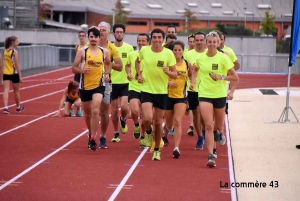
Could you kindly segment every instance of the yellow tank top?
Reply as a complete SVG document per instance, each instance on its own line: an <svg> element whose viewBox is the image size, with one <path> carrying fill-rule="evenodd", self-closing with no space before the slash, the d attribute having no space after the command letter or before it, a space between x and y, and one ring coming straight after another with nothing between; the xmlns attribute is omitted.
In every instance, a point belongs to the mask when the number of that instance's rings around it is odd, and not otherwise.
<svg viewBox="0 0 300 201"><path fill-rule="evenodd" d="M11 75L13 74L17 74L17 70L16 70L14 62L14 58L13 54L15 50L12 49L8 50L5 49L4 52L3 56L4 60L4 69L3 74Z"/></svg>
<svg viewBox="0 0 300 201"><path fill-rule="evenodd" d="M95 57L92 53L89 47L85 47L85 58L81 65L81 69L83 69L89 66L91 67L91 73L87 74L81 74L80 85L80 89L87 90L95 89L96 88L100 86L104 86L103 74L104 72L104 52L103 48L99 47L98 48L98 53Z"/></svg>
<svg viewBox="0 0 300 201"><path fill-rule="evenodd" d="M187 64L185 60L182 60L182 64L179 66L176 65L176 70L178 75L176 79L175 80L170 78L169 77L169 81L174 81L176 82L178 86L177 88L173 88L169 87L168 92L168 96L171 98L185 98L187 93L187 84L188 72L188 68Z"/></svg>
<svg viewBox="0 0 300 201"><path fill-rule="evenodd" d="M71 92L70 91L67 95L68 98L72 100L77 100L79 97L79 92L78 92L74 94Z"/></svg>

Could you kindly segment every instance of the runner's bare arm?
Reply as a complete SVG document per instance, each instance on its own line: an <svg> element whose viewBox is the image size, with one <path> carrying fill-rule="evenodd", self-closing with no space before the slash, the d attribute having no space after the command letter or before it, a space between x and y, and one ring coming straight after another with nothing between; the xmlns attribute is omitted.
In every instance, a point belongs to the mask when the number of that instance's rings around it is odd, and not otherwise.
<svg viewBox="0 0 300 201"><path fill-rule="evenodd" d="M2 57L0 53L0 85L4 84L3 83L3 77L2 64Z"/></svg>
<svg viewBox="0 0 300 201"><path fill-rule="evenodd" d="M22 77L20 67L18 60L18 52L16 51L14 51L14 61L16 69L19 75L20 80L22 80Z"/></svg>
<svg viewBox="0 0 300 201"><path fill-rule="evenodd" d="M174 79L176 79L178 75L176 70L176 66L174 65L169 67L165 66L164 65L163 70L165 73L166 74L171 78Z"/></svg>
<svg viewBox="0 0 300 201"><path fill-rule="evenodd" d="M104 64L105 62L105 73L111 73L112 65L111 61L110 60L110 54L108 50L106 49L104 49L105 57Z"/></svg>
<svg viewBox="0 0 300 201"><path fill-rule="evenodd" d="M84 57L84 49L81 49L77 51L73 64L72 68L72 72L75 73L79 73L77 74L84 73L84 69L82 69L80 68L80 64L82 61Z"/></svg>
<svg viewBox="0 0 300 201"><path fill-rule="evenodd" d="M122 61L120 57L112 59L114 60L114 63L112 63L112 69L118 71L122 71L123 67Z"/></svg>
<svg viewBox="0 0 300 201"><path fill-rule="evenodd" d="M63 92L63 94L62 98L59 103L59 107L57 113L52 116L56 117L58 116L59 118L61 116L60 113L60 112L63 107L64 102L66 101L67 93L68 88L66 87Z"/></svg>

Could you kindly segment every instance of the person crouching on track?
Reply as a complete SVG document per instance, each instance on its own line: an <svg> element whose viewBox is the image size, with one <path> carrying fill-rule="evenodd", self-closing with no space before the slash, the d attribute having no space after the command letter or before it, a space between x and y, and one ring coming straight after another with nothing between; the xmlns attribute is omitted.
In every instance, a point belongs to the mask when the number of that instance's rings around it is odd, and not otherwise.
<svg viewBox="0 0 300 201"><path fill-rule="evenodd" d="M61 115L61 110L63 107L64 105L63 116L75 116L72 107L73 104L75 108L77 108L76 116L78 117L82 117L81 102L81 100L79 94L79 83L75 81L70 81L67 87L64 89L62 98L59 104L59 108L57 112L54 116L56 117L60 117Z"/></svg>

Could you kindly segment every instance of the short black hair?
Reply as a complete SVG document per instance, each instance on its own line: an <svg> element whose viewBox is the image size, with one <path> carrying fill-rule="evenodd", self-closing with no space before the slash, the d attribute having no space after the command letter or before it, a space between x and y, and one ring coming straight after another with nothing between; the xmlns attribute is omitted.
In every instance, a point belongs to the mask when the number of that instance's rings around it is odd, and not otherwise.
<svg viewBox="0 0 300 201"><path fill-rule="evenodd" d="M204 35L202 36L206 37L206 34L204 32L200 31L197 32L193 34L195 38L196 35Z"/></svg>
<svg viewBox="0 0 300 201"><path fill-rule="evenodd" d="M124 25L122 24L114 24L113 27L113 33L115 33L115 30L118 28L122 28L124 33L125 33L126 30Z"/></svg>
<svg viewBox="0 0 300 201"><path fill-rule="evenodd" d="M161 33L163 37L164 40L165 35L164 31L160 30L162 29L156 28L152 30L151 33L151 40L154 33Z"/></svg>
<svg viewBox="0 0 300 201"><path fill-rule="evenodd" d="M166 37L166 41L168 38L177 40L177 37L173 34L167 34Z"/></svg>
<svg viewBox="0 0 300 201"><path fill-rule="evenodd" d="M173 51L173 50L175 46L176 45L180 45L184 51L185 47L184 42L180 41L181 40L177 40L172 42L171 42L167 45L165 47Z"/></svg>
<svg viewBox="0 0 300 201"><path fill-rule="evenodd" d="M90 36L90 33L93 33L94 36L99 37L100 37L100 30L98 28L94 27L92 29L91 27L88 31L88 36Z"/></svg>
<svg viewBox="0 0 300 201"><path fill-rule="evenodd" d="M176 26L175 26L171 24L172 25L168 25L166 30L169 28L174 28L175 29L175 33L177 33L177 31Z"/></svg>
<svg viewBox="0 0 300 201"><path fill-rule="evenodd" d="M144 33L140 33L139 35L138 33L137 40L139 36L146 36L147 40L148 43L150 40L150 38L148 34Z"/></svg>

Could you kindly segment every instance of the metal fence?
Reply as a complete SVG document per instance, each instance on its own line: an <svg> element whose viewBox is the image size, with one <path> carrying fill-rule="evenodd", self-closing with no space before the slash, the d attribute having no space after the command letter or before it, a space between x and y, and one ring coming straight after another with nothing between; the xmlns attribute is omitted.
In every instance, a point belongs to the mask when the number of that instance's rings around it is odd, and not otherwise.
<svg viewBox="0 0 300 201"><path fill-rule="evenodd" d="M261 54L238 54L236 55L241 65L241 67L239 71L246 72L255 72L274 73L287 73L288 71L288 59L289 55L287 54L264 55ZM291 72L296 74L300 74L300 56L296 56L296 64L292 67Z"/></svg>
<svg viewBox="0 0 300 201"><path fill-rule="evenodd" d="M62 66L70 66L73 62L76 54L75 47L61 47L45 45L32 45L30 46L19 46L17 49L19 53L19 62L22 70L25 70L35 68L47 67L51 66L55 67ZM237 54L237 57L241 65L239 72L252 72L275 73L288 73L288 54L265 55L259 54ZM291 72L295 74L300 74L300 54L296 59L296 64L292 67ZM0 48L1 52L3 52L3 48Z"/></svg>
<svg viewBox="0 0 300 201"><path fill-rule="evenodd" d="M30 46L19 46L15 49L18 51L18 58L21 69L22 70L26 70L35 68L50 67L55 67L59 66L59 48L57 47L46 45L32 45ZM4 48L0 48L1 52L2 54L4 49Z"/></svg>

